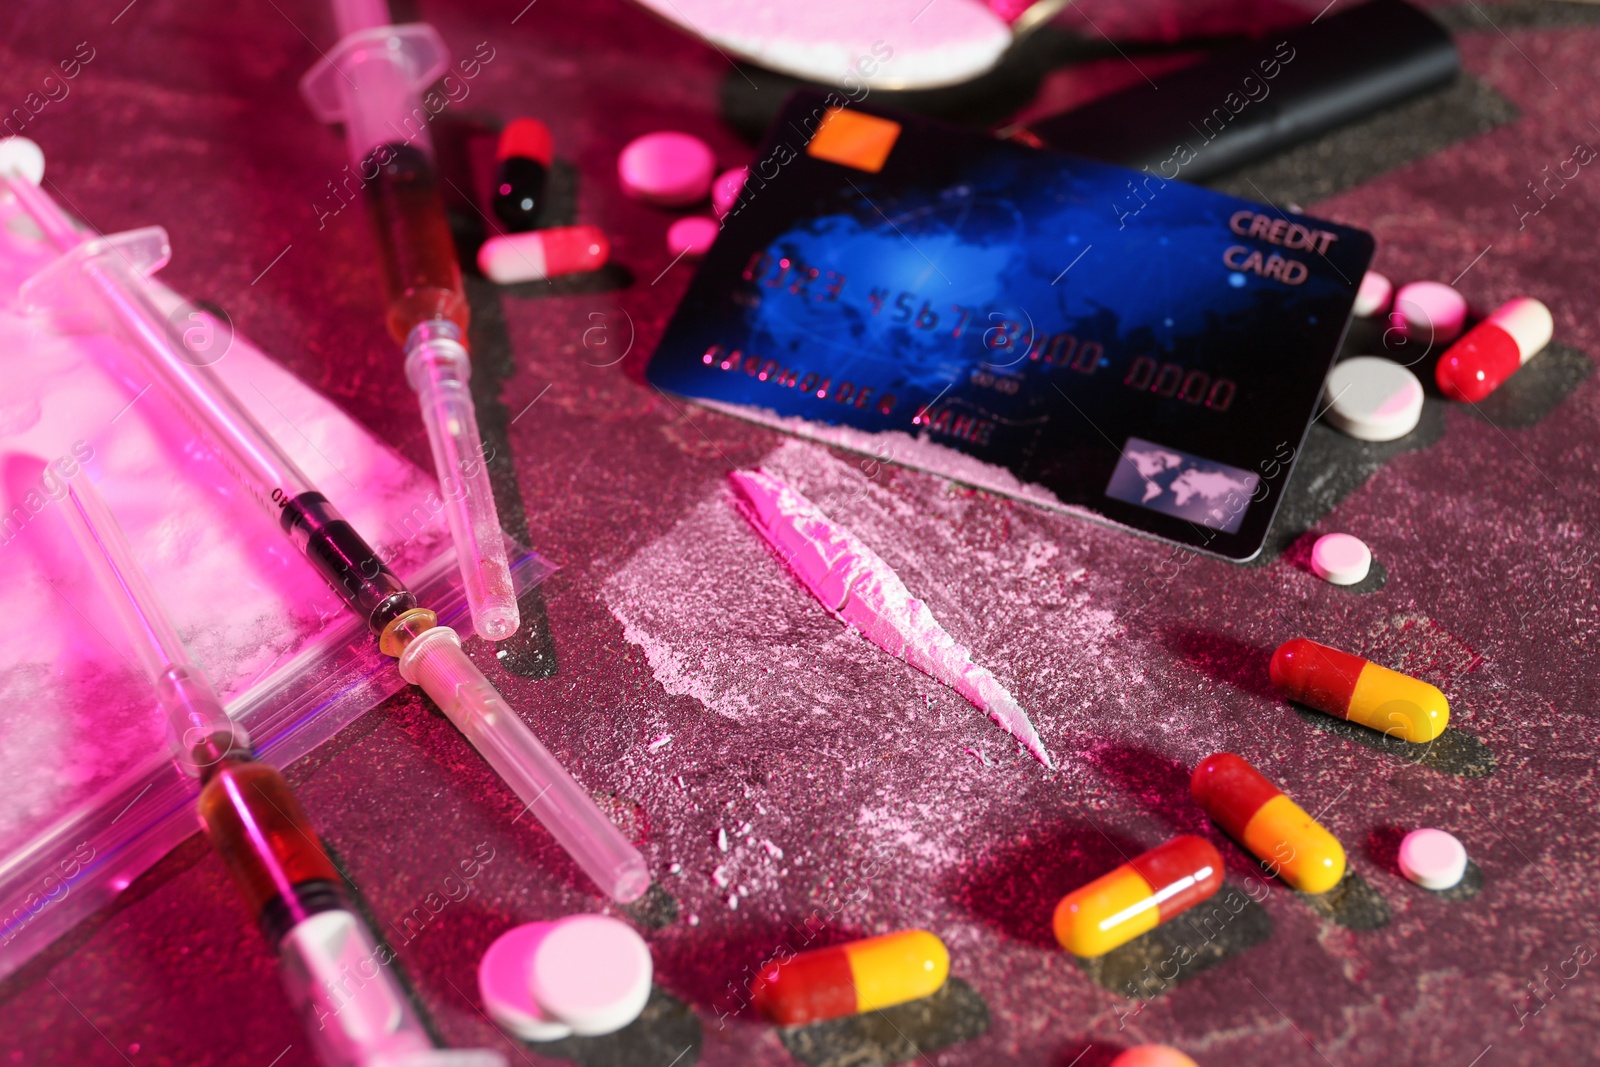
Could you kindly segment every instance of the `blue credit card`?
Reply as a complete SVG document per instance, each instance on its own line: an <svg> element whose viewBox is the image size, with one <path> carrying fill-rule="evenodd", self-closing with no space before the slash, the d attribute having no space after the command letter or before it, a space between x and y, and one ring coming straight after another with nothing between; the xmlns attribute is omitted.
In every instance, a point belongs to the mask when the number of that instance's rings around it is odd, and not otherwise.
<svg viewBox="0 0 1600 1067"><path fill-rule="evenodd" d="M1259 553L1343 336L1374 242L1362 231L1130 170L1027 147L884 109L833 106L833 100L808 91L791 97L750 169L750 177L650 361L647 378L661 389L802 434L1243 561Z"/></svg>

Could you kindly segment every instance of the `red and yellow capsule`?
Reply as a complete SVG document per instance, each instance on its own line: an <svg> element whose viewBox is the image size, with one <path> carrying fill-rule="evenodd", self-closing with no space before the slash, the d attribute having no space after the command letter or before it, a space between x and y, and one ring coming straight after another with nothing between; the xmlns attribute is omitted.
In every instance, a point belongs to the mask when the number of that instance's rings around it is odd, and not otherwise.
<svg viewBox="0 0 1600 1067"><path fill-rule="evenodd" d="M1195 768L1190 785L1195 799L1213 821L1293 887L1307 894L1321 894L1337 885L1346 871L1346 855L1339 841L1243 758L1231 753L1217 753L1206 758Z"/></svg>
<svg viewBox="0 0 1600 1067"><path fill-rule="evenodd" d="M890 1006L930 996L942 987L949 973L949 952L938 937L924 930L906 930L799 954L784 961L767 964L758 975L751 994L758 1010L771 1021L782 1026L802 1025Z"/></svg>
<svg viewBox="0 0 1600 1067"><path fill-rule="evenodd" d="M1057 941L1072 954L1086 958L1103 955L1216 893L1222 884L1222 860L1214 845L1197 835L1182 835L1150 850L1062 898L1055 911L1053 925Z"/></svg>
<svg viewBox="0 0 1600 1067"><path fill-rule="evenodd" d="M1409 742L1428 742L1438 737L1447 726L1449 715L1448 701L1439 689L1418 679L1393 671L1351 654L1302 638L1294 638L1277 647L1270 664L1271 682L1290 699L1326 713L1358 723Z"/></svg>

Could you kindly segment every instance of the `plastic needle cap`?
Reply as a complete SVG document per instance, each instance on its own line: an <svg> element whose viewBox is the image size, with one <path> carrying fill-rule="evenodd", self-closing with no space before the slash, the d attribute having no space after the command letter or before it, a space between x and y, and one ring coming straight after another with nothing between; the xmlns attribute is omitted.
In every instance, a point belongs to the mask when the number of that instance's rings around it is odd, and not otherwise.
<svg viewBox="0 0 1600 1067"><path fill-rule="evenodd" d="M421 686L592 880L612 898L624 904L640 898L649 888L650 876L643 857L599 809L592 798L544 746L466 655L454 630L440 626L425 631L410 642L397 663L406 682Z"/></svg>

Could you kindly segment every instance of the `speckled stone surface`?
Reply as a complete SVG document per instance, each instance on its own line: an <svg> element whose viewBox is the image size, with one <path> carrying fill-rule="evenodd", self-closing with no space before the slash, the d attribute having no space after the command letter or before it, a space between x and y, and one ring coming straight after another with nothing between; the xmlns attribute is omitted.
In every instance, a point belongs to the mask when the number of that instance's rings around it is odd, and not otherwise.
<svg viewBox="0 0 1600 1067"><path fill-rule="evenodd" d="M481 68L437 121L462 238L470 249L495 126L516 114L538 114L556 135L552 221L595 222L611 235L615 267L592 278L501 290L473 281L475 384L507 527L564 567L525 608L537 632L507 670L481 643L472 650L526 718L639 842L660 883L640 906L608 906L440 715L411 693L391 699L289 772L439 1037L503 1049L512 1064L873 1064L913 1056L948 1067L1010 1063L1089 1067L1136 1043L1167 1042L1209 1066L1584 1063L1600 1043L1595 714L1600 384L1597 380L1600 183L1593 164L1537 202L1526 187L1600 137L1600 27L1591 4L1477 4L1449 10L1471 78L1453 140L1396 155L1394 121L1368 162L1319 187L1313 150L1274 171L1286 190L1339 189L1314 209L1377 234L1377 268L1396 280L1452 279L1478 309L1533 294L1553 308L1559 345L1539 379L1476 413L1432 398L1415 441L1377 453L1313 439L1297 483L1304 496L1261 565L1242 568L812 446L654 394L639 374L693 268L666 255L667 215L623 197L613 178L616 151L637 134L670 127L705 138L724 167L748 162L750 148L719 115L740 76L720 56L617 0L406 4ZM345 166L342 140L310 119L294 83L335 37L329 15L310 0L215 4L10 3L0 15L0 109L18 108L83 41L94 53L64 97L23 116L64 202L104 232L161 222L174 238L169 284L224 308L238 328L424 467L428 448L382 317L366 221L329 192ZM315 1061L219 863L197 837L0 987L0 1064L302 1066ZM1061 769L1047 774L961 699L841 630L772 561L725 506L727 469L773 461L879 551L1028 709ZM658 991L641 1021L603 1045L514 1045L480 1011L473 977L480 952L509 925L591 909L629 916L652 943ZM774 953L915 925L939 932L953 956L950 992L883 1020L782 1036L743 1009L750 972ZM1228 898L1120 959L1084 968L1053 947L1048 915L1061 894L1178 831L1207 834L1227 857ZM1319 3L1086 0L1058 29L1079 36L1084 63L1029 80L1010 112L1064 105L1181 60L1183 35L1218 39L1315 15ZM1187 768L1219 748L1245 754L1343 840L1356 877L1337 900L1310 902L1264 876L1188 799ZM1271 647L1297 633L1348 648L1438 684L1453 702L1450 741L1396 751L1278 700L1265 675ZM1399 877L1394 842L1419 824L1451 830L1474 862L1467 889L1434 895ZM1359 592L1328 587L1305 569L1303 546L1335 528L1361 536L1384 566L1385 581ZM474 851L493 854L464 897L442 883Z"/></svg>

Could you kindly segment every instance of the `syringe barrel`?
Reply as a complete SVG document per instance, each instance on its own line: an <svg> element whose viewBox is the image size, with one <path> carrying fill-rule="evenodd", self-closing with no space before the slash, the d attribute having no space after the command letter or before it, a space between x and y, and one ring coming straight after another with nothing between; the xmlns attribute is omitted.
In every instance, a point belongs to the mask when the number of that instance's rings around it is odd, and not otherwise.
<svg viewBox="0 0 1600 1067"><path fill-rule="evenodd" d="M130 342L145 370L168 394L181 398L183 407L217 448L219 455L262 506L276 511L282 498L297 496L312 489L311 482L218 378L214 369L193 359L173 333L173 327L148 294L146 281L112 254L85 259L82 270L86 283Z"/></svg>
<svg viewBox="0 0 1600 1067"><path fill-rule="evenodd" d="M342 76L337 87L342 95L347 149L351 165L360 165L377 146L398 141L409 144L432 158L433 150L429 128L431 114L423 106L417 84L425 77L427 59L384 25L349 34L340 41L331 59Z"/></svg>
<svg viewBox="0 0 1600 1067"><path fill-rule="evenodd" d="M464 332L468 318L456 254L441 200L429 125L433 114L423 105L419 90L449 69L448 51L438 33L428 24L374 25L351 29L383 13L383 5L367 0L340 0L334 7L344 37L301 80L301 91L312 110L323 121L344 123L351 168L365 193L376 231L389 306L388 327L400 343L415 325L432 317L451 318Z"/></svg>
<svg viewBox="0 0 1600 1067"><path fill-rule="evenodd" d="M398 1058L432 1049L432 1043L389 966L394 954L380 949L368 928L350 907L340 874L280 771L243 753L221 761L208 775L198 803L201 820L211 844L228 869L251 914L281 959L283 981L327 1067L366 1067L386 1055Z"/></svg>
<svg viewBox="0 0 1600 1067"><path fill-rule="evenodd" d="M344 905L340 874L326 854L311 823L279 770L246 754L222 761L211 770L200 795L198 810L209 840L229 871L252 919L274 945L291 927L315 913Z"/></svg>
<svg viewBox="0 0 1600 1067"><path fill-rule="evenodd" d="M352 911L340 908L317 913L295 925L278 944L283 985L325 1067L369 1067L376 1063L433 1063L439 1059L426 1055L433 1046L416 1013L393 974L394 952L378 945L363 921Z"/></svg>
<svg viewBox="0 0 1600 1067"><path fill-rule="evenodd" d="M333 0L331 5L341 39L359 31L385 25L391 22L391 16L387 0Z"/></svg>
<svg viewBox="0 0 1600 1067"><path fill-rule="evenodd" d="M367 206L378 250L387 307L387 326L395 340L404 344L413 329L424 322L441 318L451 321L464 336L470 316L462 284L459 262L440 194L436 166L431 156L412 145L396 141L379 145L362 171Z"/></svg>
<svg viewBox="0 0 1600 1067"><path fill-rule="evenodd" d="M284 530L333 589L366 624L372 633L379 636L392 620L419 605L415 597L373 549L321 493L312 490L284 502L278 516Z"/></svg>
<svg viewBox="0 0 1600 1067"><path fill-rule="evenodd" d="M261 506L274 516L330 586L377 635L397 615L416 606L416 601L376 552L332 506L210 368L185 359L186 350L172 335L173 328L150 299L145 281L113 255L85 259L82 270L87 283L125 333L145 370L173 397Z"/></svg>

